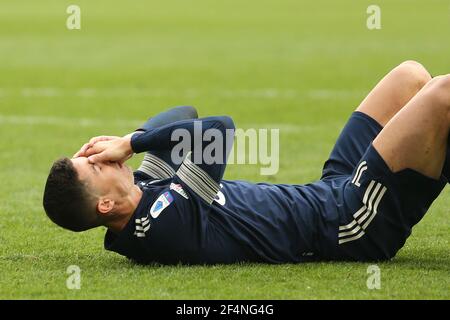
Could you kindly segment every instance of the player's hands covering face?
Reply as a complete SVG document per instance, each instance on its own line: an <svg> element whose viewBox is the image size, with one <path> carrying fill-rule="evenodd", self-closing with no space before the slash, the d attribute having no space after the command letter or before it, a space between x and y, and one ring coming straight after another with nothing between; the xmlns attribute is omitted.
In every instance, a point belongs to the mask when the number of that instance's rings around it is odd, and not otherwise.
<svg viewBox="0 0 450 320"><path fill-rule="evenodd" d="M131 146L131 135L123 137L107 136L101 136L92 138L89 143L85 144L73 157L82 156L87 157L91 163L102 162L118 162L122 163L129 159L133 154Z"/></svg>
<svg viewBox="0 0 450 320"><path fill-rule="evenodd" d="M73 158L82 157L87 157L86 152L89 148L90 148L96 143L102 141L107 141L121 138L118 136L97 136L92 138L91 138L88 143L86 143L81 147L79 151L76 152L73 156Z"/></svg>

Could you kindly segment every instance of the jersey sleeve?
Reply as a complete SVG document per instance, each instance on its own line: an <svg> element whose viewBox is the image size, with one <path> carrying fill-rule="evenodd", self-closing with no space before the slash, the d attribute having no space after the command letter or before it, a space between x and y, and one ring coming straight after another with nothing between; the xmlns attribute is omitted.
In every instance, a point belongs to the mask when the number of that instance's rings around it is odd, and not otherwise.
<svg viewBox="0 0 450 320"><path fill-rule="evenodd" d="M179 165L174 163L171 158L171 150L167 149L162 149L156 150L148 149L141 164L137 171L142 173L155 179L166 179L174 176ZM136 130L137 134L141 134L149 130L156 128L182 120L199 118L195 108L191 106L178 106L163 112L149 119Z"/></svg>
<svg viewBox="0 0 450 320"><path fill-rule="evenodd" d="M173 133L177 130L182 130L190 136L189 149L185 156L183 161L177 170L176 174L180 180L196 194L209 204L211 204L220 188L219 184L223 177L226 166L226 160L231 149L234 137L234 124L231 118L226 116L221 116L217 117L209 117L196 120L183 120L157 128L147 130L145 133L133 135L131 139L131 145L134 152L138 153L150 150L172 150L180 141L173 138ZM206 158L210 154L214 154L214 158Z"/></svg>
<svg viewBox="0 0 450 320"><path fill-rule="evenodd" d="M163 126L177 121L189 119L197 119L198 115L196 109L191 106L178 106L162 112L155 116L150 118L135 131L146 131L155 128Z"/></svg>

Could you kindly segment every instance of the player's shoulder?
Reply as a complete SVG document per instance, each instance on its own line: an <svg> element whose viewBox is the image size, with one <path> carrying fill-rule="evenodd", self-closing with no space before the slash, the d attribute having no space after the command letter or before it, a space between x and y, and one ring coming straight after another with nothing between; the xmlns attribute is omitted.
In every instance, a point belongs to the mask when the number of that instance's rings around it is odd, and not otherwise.
<svg viewBox="0 0 450 320"><path fill-rule="evenodd" d="M138 170L137 170L133 172L134 179L134 183L137 185L141 185L141 184L151 180L156 180L150 176L142 171Z"/></svg>
<svg viewBox="0 0 450 320"><path fill-rule="evenodd" d="M176 173L174 168L170 160L170 155L159 155L160 157L148 151L145 155L140 167L135 171L139 173L139 176L146 177L150 177L156 179L165 179L173 177Z"/></svg>

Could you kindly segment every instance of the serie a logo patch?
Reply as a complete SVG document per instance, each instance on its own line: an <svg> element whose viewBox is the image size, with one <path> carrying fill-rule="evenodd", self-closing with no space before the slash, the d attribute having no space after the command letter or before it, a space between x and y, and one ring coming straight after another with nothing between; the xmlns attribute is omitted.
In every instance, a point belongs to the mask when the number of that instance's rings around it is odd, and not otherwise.
<svg viewBox="0 0 450 320"><path fill-rule="evenodd" d="M150 214L153 218L157 218L165 208L166 208L172 203L174 199L172 195L169 191L167 191L160 195L156 201L153 204L150 210Z"/></svg>

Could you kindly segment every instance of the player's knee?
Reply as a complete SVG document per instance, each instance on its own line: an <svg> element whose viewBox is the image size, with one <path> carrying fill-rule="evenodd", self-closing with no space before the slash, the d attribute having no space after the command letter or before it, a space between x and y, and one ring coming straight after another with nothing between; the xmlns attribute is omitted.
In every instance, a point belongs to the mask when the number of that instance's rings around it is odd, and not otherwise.
<svg viewBox="0 0 450 320"><path fill-rule="evenodd" d="M429 92L435 102L434 105L438 108L444 108L450 114L450 74L434 77L431 83L430 82Z"/></svg>
<svg viewBox="0 0 450 320"><path fill-rule="evenodd" d="M425 69L423 65L419 62L414 60L405 60L407 61L403 61L400 65L405 65L413 67L420 69Z"/></svg>
<svg viewBox="0 0 450 320"><path fill-rule="evenodd" d="M407 83L411 89L417 91L421 89L426 84L431 80L431 76L424 66L418 62L411 60L407 60L399 65L398 67L394 69L396 76L400 79L401 83Z"/></svg>
<svg viewBox="0 0 450 320"><path fill-rule="evenodd" d="M436 78L435 84L436 88L437 89L450 94L450 74L446 74L448 75L443 75Z"/></svg>
<svg viewBox="0 0 450 320"><path fill-rule="evenodd" d="M429 87L433 86L439 81L446 76L442 75L439 75L434 77L427 83L427 87Z"/></svg>

